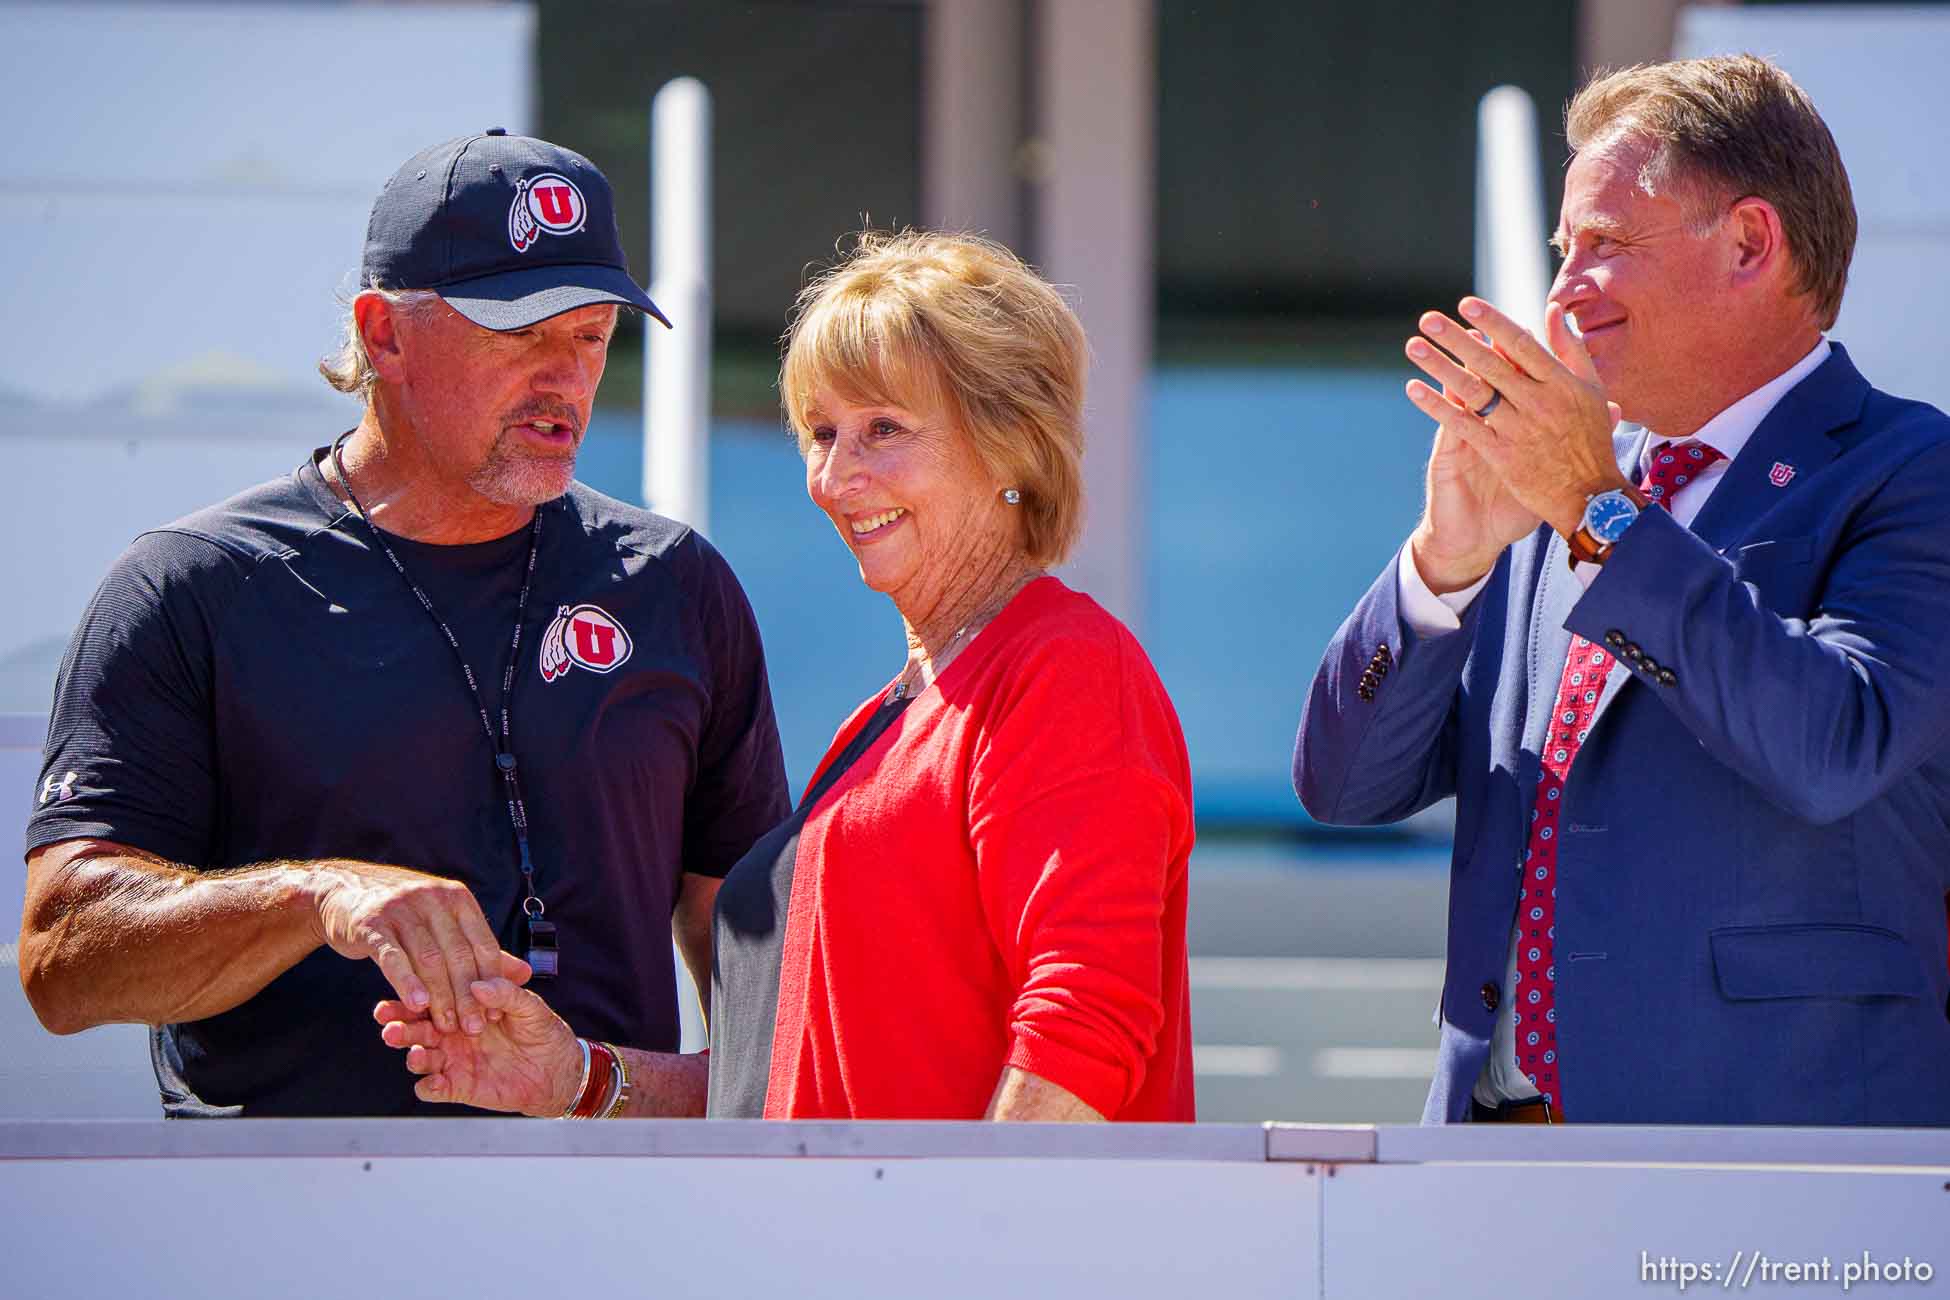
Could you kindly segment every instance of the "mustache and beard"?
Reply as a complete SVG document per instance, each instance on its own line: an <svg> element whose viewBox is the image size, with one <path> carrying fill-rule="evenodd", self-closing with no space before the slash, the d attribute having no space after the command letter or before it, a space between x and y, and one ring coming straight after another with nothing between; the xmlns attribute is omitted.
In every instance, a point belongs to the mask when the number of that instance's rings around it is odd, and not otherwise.
<svg viewBox="0 0 1950 1300"><path fill-rule="evenodd" d="M573 480L576 457L586 432L575 408L560 403L534 403L520 408L503 426L482 464L469 476L469 485L480 495L499 504L524 507L541 505L562 495ZM571 443L561 450L540 450L524 444L520 426L537 419L550 421L571 432Z"/></svg>

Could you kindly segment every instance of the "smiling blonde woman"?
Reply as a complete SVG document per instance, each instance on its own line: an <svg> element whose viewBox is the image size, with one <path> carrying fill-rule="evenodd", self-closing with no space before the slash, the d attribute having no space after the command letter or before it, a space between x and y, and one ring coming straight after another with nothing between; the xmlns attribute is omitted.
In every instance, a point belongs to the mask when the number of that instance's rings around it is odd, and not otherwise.
<svg viewBox="0 0 1950 1300"><path fill-rule="evenodd" d="M1188 757L1173 707L1141 647L1117 619L1046 572L1064 559L1080 532L1084 332L1062 296L1005 248L970 235L869 234L800 296L781 367L781 401L805 459L808 496L832 521L868 586L893 600L907 640L898 671L841 725L796 811L730 871L717 898L708 1113L747 1117L1189 1121L1195 1118L1184 931L1193 815ZM629 1078L672 1077L632 1051L581 1042L530 995L499 983L482 997L512 1015L449 1052L432 1032L388 1028L431 1096L547 1113L670 1113L691 1108L690 1098L633 1096Z"/></svg>

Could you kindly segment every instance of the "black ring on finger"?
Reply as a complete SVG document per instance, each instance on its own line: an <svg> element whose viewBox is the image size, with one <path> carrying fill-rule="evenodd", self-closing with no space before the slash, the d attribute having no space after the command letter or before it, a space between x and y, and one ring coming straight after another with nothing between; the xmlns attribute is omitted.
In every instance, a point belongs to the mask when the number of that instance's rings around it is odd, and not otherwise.
<svg viewBox="0 0 1950 1300"><path fill-rule="evenodd" d="M1502 400L1502 394L1492 387L1492 396L1482 407L1474 409L1472 413L1479 419L1485 419L1496 410Z"/></svg>

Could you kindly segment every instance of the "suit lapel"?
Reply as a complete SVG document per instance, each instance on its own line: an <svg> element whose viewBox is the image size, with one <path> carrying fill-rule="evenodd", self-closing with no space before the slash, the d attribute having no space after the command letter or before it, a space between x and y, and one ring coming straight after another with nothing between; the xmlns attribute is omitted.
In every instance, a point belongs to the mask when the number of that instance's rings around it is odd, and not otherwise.
<svg viewBox="0 0 1950 1300"><path fill-rule="evenodd" d="M1840 345L1831 342L1831 357L1785 395L1765 417L1717 485L1689 530L1722 552L1744 538L1750 526L1839 454L1830 432L1857 419L1869 388ZM1636 484L1649 433L1641 428L1632 434L1614 434L1621 471ZM1615 699L1637 679L1614 661L1590 725L1593 733ZM1558 673L1568 655L1568 632L1558 655ZM1785 483L1776 484L1776 465L1789 467ZM1563 540L1552 539L1559 553L1555 567L1563 568ZM1572 576L1571 584L1581 596L1583 589ZM1567 604L1557 621L1569 616Z"/></svg>
<svg viewBox="0 0 1950 1300"><path fill-rule="evenodd" d="M1858 419L1869 388L1840 345L1831 343L1831 356L1776 404L1735 458L1692 525L1690 530L1721 552L1744 539L1752 523L1795 493L1807 490L1808 479L1833 460L1840 450L1829 433Z"/></svg>

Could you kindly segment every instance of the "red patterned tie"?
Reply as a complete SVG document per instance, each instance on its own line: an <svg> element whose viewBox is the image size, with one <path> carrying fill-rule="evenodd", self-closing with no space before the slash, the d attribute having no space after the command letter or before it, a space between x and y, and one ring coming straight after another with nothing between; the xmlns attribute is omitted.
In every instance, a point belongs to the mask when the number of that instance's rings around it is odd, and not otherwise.
<svg viewBox="0 0 1950 1300"><path fill-rule="evenodd" d="M1561 678L1551 727L1544 738L1538 784L1524 860L1523 885L1518 903L1521 927L1517 951L1517 980L1513 1009L1518 1067L1560 1117L1563 1112L1558 1076L1554 982L1557 815L1570 768L1586 735L1614 660L1604 648L1574 635ZM1673 496L1695 476L1723 458L1721 452L1700 442L1689 441L1664 447L1654 457L1639 491L1654 502L1670 508Z"/></svg>

